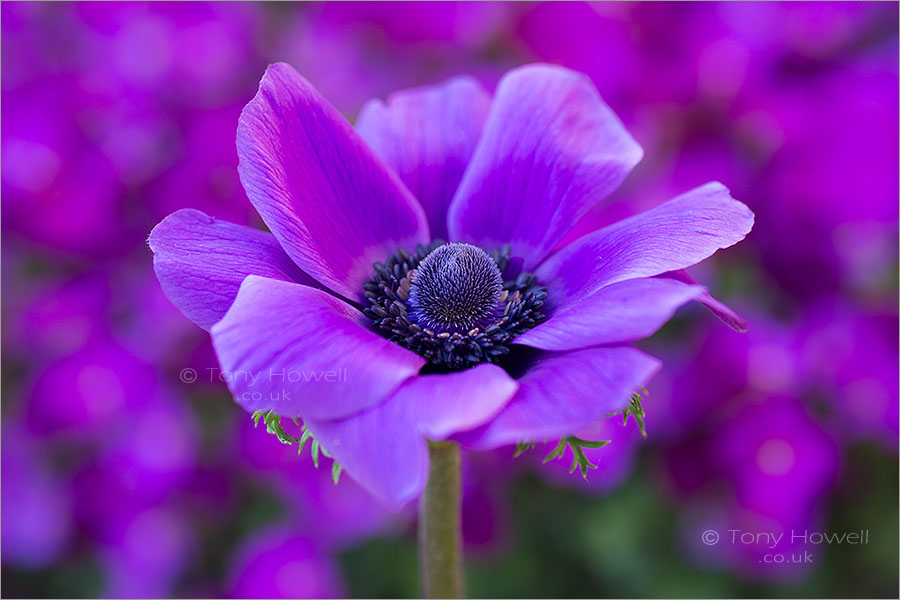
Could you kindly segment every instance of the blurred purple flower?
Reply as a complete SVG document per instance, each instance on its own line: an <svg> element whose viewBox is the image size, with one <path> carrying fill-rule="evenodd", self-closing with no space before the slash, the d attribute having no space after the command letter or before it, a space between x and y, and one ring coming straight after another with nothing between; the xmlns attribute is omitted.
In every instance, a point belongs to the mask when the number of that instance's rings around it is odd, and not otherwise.
<svg viewBox="0 0 900 600"><path fill-rule="evenodd" d="M124 415L137 413L151 403L159 385L154 368L139 359L120 344L104 336L98 336L76 352L64 356L55 361L39 374L34 383L27 409L27 422L30 430L42 434L51 434L83 440L93 440L100 432L107 431L121 421Z"/></svg>
<svg viewBox="0 0 900 600"><path fill-rule="evenodd" d="M796 394L802 390L802 368L796 355L794 333L767 314L741 305L741 311L754 325L744 336L727 329L699 324L679 339L677 345L660 342L649 347L653 352L662 355L669 366L663 375L654 379L648 386L649 394L645 407L652 416L653 442L668 442L685 438L743 402L753 392L768 394Z"/></svg>
<svg viewBox="0 0 900 600"><path fill-rule="evenodd" d="M230 582L226 591L227 597L236 598L334 598L344 596L337 569L328 556L322 553L311 539L293 535L276 528L257 532L240 546L236 552L229 570Z"/></svg>
<svg viewBox="0 0 900 600"><path fill-rule="evenodd" d="M462 528L462 536L467 555L471 556L475 553L482 554L487 554L496 549L501 547L507 536L508 520L506 513L507 507L499 492L497 485L491 485L486 481L479 481L477 485L470 485L464 488L461 510Z"/></svg>
<svg viewBox="0 0 900 600"><path fill-rule="evenodd" d="M469 453L464 455L462 466L462 535L467 555L491 555L503 550L512 538L511 525L512 516L507 495L508 491L514 483L516 477L528 469L528 464L521 458L510 465L508 448L489 452Z"/></svg>
<svg viewBox="0 0 900 600"><path fill-rule="evenodd" d="M103 592L104 597L123 598L172 597L174 584L186 568L197 541L194 537L193 529L186 516L176 510L160 506L155 506L131 515L114 537L99 544L99 557L106 574Z"/></svg>
<svg viewBox="0 0 900 600"><path fill-rule="evenodd" d="M371 3L365 2L327 3L308 3L309 10L299 12L287 24L271 55L296 67L339 109L347 113L357 113L365 101L375 95L385 95L398 88L408 87L424 80L446 77L458 72L467 72L490 84L496 83L496 77L512 64L502 54L486 59L491 45L502 34L516 9L513 4L493 2L447 2L418 5L389 2Z"/></svg>
<svg viewBox="0 0 900 600"><path fill-rule="evenodd" d="M682 509L681 542L692 561L699 566L708 569L731 569L753 583L768 581L795 581L810 573L822 559L823 547L803 542L805 532L820 532L824 530L824 521L820 514L795 511L772 515L746 508L726 498L706 498L690 503ZM709 543L710 530L718 535L714 544Z"/></svg>
<svg viewBox="0 0 900 600"><path fill-rule="evenodd" d="M760 200L757 207L761 224L760 251L768 273L802 301L834 293L844 285L885 278L893 266L883 250L896 245L898 183L895 170L898 162L897 67L898 56L896 46L891 50L874 54L865 62L798 86L787 87L762 99L785 140L773 161L758 180Z"/></svg>
<svg viewBox="0 0 900 600"><path fill-rule="evenodd" d="M110 545L122 539L136 518L142 513L159 505L169 497L172 491L189 480L195 460L197 431L184 401L177 397L160 395L153 402L131 416L128 428L112 428L95 452L95 456L76 475L74 485L76 492L76 511L82 526L96 540Z"/></svg>
<svg viewBox="0 0 900 600"><path fill-rule="evenodd" d="M236 414L222 415L202 405L222 384L205 369L218 366L209 338L177 312L142 265L146 230L164 216L187 205L240 225L259 224L238 182L234 134L247 89L271 60L292 62L343 114L356 115L366 99L465 71L491 90L502 72L519 62L548 61L588 74L647 154L617 192L594 207L556 243L555 250L710 179L722 181L757 213L757 232L745 245L692 274L749 303L738 306L754 325L747 336L694 322L695 309L640 348L666 362L648 386L648 455L669 467L646 473L655 480L665 473L683 498L689 549L703 564L738 569L756 581L774 571L758 567L759 551L712 552L698 540L701 530L725 526L754 530L818 527L823 514L792 510L787 499L768 512L736 501L735 481L750 489L764 481L746 455L724 472L710 449L717 426L731 428L747 404L775 394L815 401L816 416L844 446L875 441L890 456L897 451L897 5L889 3L725 3L675 7L660 3L420 3L307 3L294 9L249 4L57 3L2 3L3 392L3 584L27 594L19 579L25 570L44 569L82 591L83 560L95 559L108 585L93 593L116 596L221 595L206 557L232 549L193 544L237 514L246 493L276 494L285 510L285 524L326 552L374 532L409 525L408 513L393 518L348 476L338 484ZM511 479L541 462L537 451L510 462L511 448L464 456L463 534L469 550L491 550L501 543L512 512L503 503ZM596 452L600 467L587 482L566 475L568 460L540 466L539 477L594 493L616 484L629 466L639 441L613 419L602 422L595 435L615 443ZM204 420L215 415L215 430L199 433L159 387L187 366L198 370L199 380L185 389ZM414 144L398 144L395 153L367 138L429 212L421 186L442 174L403 157ZM776 410L757 426L778 434ZM446 235L446 221L429 222L431 237ZM443 122L408 117L413 129ZM786 498L803 482L785 482ZM388 103L402 108L406 91ZM141 441L124 439L135 427ZM826 463L833 448L819 447ZM626 436L605 435L604 426Z"/></svg>
<svg viewBox="0 0 900 600"><path fill-rule="evenodd" d="M540 65L521 67L504 76L493 99L471 79L457 78L441 86L401 92L366 105L357 123L358 133L293 69L282 63L269 68L238 126L241 182L272 234L221 222L193 210L178 211L156 227L150 237L156 272L165 293L184 314L210 332L224 370L245 375L229 381L236 400L249 411L273 409L282 416L299 417L334 457L361 484L396 508L420 494L428 467L425 440L456 436L468 448L487 449L519 441L566 436L626 407L630 397L657 369L659 362L624 344L651 334L688 300L714 303L702 287L662 275L688 267L741 240L753 224L753 214L717 183L709 183L637 216L593 232L552 255L551 250L581 216L620 184L643 154L585 77L564 69ZM448 233L457 243L434 242L428 231ZM281 371L307 372L307 380L291 382ZM428 361L443 374L416 374Z"/></svg>
<svg viewBox="0 0 900 600"><path fill-rule="evenodd" d="M8 416L4 421L2 437L2 486L3 491L2 514L2 561L4 566L11 565L31 569L42 568L60 557L66 549L72 529L70 493L64 482L41 462L39 451L39 441L30 437L11 426Z"/></svg>
<svg viewBox="0 0 900 600"><path fill-rule="evenodd" d="M96 66L95 77L101 77L118 86L137 90L163 101L177 98L181 108L188 106L215 106L222 102L223 96L237 92L245 82L253 63L246 58L253 46L253 33L260 21L259 7L249 3L227 6L205 3L187 3L170 7L148 2L114 3L104 8L83 4L75 5L74 25L82 34L83 60Z"/></svg>
<svg viewBox="0 0 900 600"><path fill-rule="evenodd" d="M297 447L280 443L274 436L261 434L249 419L241 419L235 425L239 442L234 448L236 464L247 465L250 476L269 482L284 500L284 504L290 515L290 523L325 547L339 547L385 528L390 515L375 499L350 478L341 477L336 486L328 469L316 469L310 460L298 460ZM291 424L286 424L286 430L299 436Z"/></svg>
<svg viewBox="0 0 900 600"><path fill-rule="evenodd" d="M4 310L16 316L3 323L7 341L3 349L10 349L21 358L30 359L36 356L47 358L69 355L85 347L91 340L104 334L108 328L104 322L111 299L110 283L105 274L96 271L84 275L67 279L61 282L57 279L43 278L32 285L20 285L4 297Z"/></svg>
<svg viewBox="0 0 900 600"><path fill-rule="evenodd" d="M896 314L865 313L837 299L829 299L816 306L811 306L803 323L798 327L797 360L802 364L811 380L810 386L828 400L835 430L848 440L871 440L880 443L887 451L896 452L898 435L898 348L898 320Z"/></svg>
<svg viewBox="0 0 900 600"><path fill-rule="evenodd" d="M495 31L504 17L508 16L509 10L504 4L495 2L475 3L452 1L438 4L423 4L415 5L399 2L387 2L375 4L364 2L351 2L336 4L322 3L317 6L319 20L338 30L356 26L370 31L373 37L377 35L399 46L428 43L459 47L475 46Z"/></svg>
<svg viewBox="0 0 900 600"><path fill-rule="evenodd" d="M67 76L46 77L41 83L4 93L2 149L6 158L2 172L3 229L49 247L94 256L104 256L121 251L123 244L119 201L124 189L112 163L96 148L86 142L77 125L89 101L77 82Z"/></svg>
<svg viewBox="0 0 900 600"><path fill-rule="evenodd" d="M802 403L795 400L775 397L760 404L748 404L715 431L709 447L712 467L732 484L737 502L764 515L785 515L794 511L808 515L836 481L839 463L838 445L832 437L808 415Z"/></svg>
<svg viewBox="0 0 900 600"><path fill-rule="evenodd" d="M235 104L190 115L181 129L180 160L161 174L148 191L147 199L155 217L160 218L184 206L186 197L191 198L191 206L239 224L251 224L254 217L252 207L248 205L237 175L237 157L234 147L236 125L242 106Z"/></svg>
<svg viewBox="0 0 900 600"><path fill-rule="evenodd" d="M186 323L178 310L174 308L159 288L158 283L151 273L127 269L112 276L119 291L116 295L113 309L123 315L116 324L115 338L138 358L159 368L177 364L180 368L191 367L205 376L209 371L203 370L215 366L215 359L199 364L192 355L208 345L208 339L198 334L195 328ZM198 383L210 384L209 377L198 378Z"/></svg>
<svg viewBox="0 0 900 600"><path fill-rule="evenodd" d="M684 520L695 523L686 533L700 562L733 566L756 577L791 577L808 570L813 564L789 560L795 554L809 549L818 556L820 550L791 534L820 530L823 499L836 482L840 466L839 448L834 438L813 419L798 400L782 397L770 397L744 406L717 426L699 450L674 453L672 463L678 473L690 474L693 479L692 505L706 515L701 520L690 508L684 515ZM754 534L762 533L785 534L775 547L767 538L756 538L749 542L731 539L731 530ZM696 543L703 529L713 529L721 535L715 549L699 547ZM767 563L766 554L784 553L790 558L782 564ZM691 464L678 464L685 459Z"/></svg>
<svg viewBox="0 0 900 600"><path fill-rule="evenodd" d="M184 184L179 191L193 195L202 207L239 189L233 171L236 161L227 128L215 128L229 143L218 144L210 138L199 152L196 138L203 135L203 120L215 115L214 107L225 106L253 80L266 61L249 61L259 9L248 3L227 7L198 3L167 7L139 2L110 4L103 9L79 4L50 7L4 7L4 48L15 60L4 59L3 151L6 156L3 172L3 232L13 232L58 251L97 257L117 256L132 249L144 233L142 225L135 229L135 214L128 200L148 182L162 194L167 186ZM232 211L220 211L241 222L248 217L243 202ZM182 205L158 207L157 218ZM192 153L171 169L181 150ZM162 199L148 192L151 206ZM233 166L224 176L215 167ZM40 69L21 69L24 64L37 64Z"/></svg>

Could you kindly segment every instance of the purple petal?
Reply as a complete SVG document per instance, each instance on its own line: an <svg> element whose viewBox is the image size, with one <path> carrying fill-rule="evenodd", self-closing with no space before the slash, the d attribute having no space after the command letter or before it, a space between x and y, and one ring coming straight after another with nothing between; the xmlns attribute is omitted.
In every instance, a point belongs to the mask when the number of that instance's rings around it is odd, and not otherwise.
<svg viewBox="0 0 900 600"><path fill-rule="evenodd" d="M339 464L362 486L395 511L420 494L427 480L428 456L426 441L422 433L414 428L408 419L398 421L389 401L383 405L347 419L326 421L305 419L304 423L315 437Z"/></svg>
<svg viewBox="0 0 900 600"><path fill-rule="evenodd" d="M518 383L499 366L483 363L475 367L461 372L437 375L422 375L409 380L397 391L391 403L410 416L418 429L432 440L442 440L454 433L471 429L481 425L500 411L518 390Z"/></svg>
<svg viewBox="0 0 900 600"><path fill-rule="evenodd" d="M464 446L480 450L485 450L517 442L558 439L594 425L599 420L612 413L623 410L629 403L631 394L645 384L661 365L659 361L630 346L594 348L556 354L545 354L519 381L519 391L497 417L481 428L455 436Z"/></svg>
<svg viewBox="0 0 900 600"><path fill-rule="evenodd" d="M362 283L371 277L372 265L400 247L411 249L417 244L429 241L428 227L423 210L398 178L368 147L348 122L309 83L285 63L270 65L260 84L259 92L244 110L239 120L237 140L241 181L252 203L287 253L304 271L333 290L350 299L363 299Z"/></svg>
<svg viewBox="0 0 900 600"><path fill-rule="evenodd" d="M449 209L448 223L450 238L490 248L510 242L513 256L523 257L526 270L534 268L588 209L617 188L642 156L642 149L630 136L587 77L560 67L545 65L530 65L510 71L499 84L482 136Z"/></svg>
<svg viewBox="0 0 900 600"><path fill-rule="evenodd" d="M624 280L653 276L687 267L707 258L719 249L728 247L740 241L750 230L754 221L753 213L742 203L733 199L726 188L719 183L712 181L641 214L628 218L583 237L556 253L536 270L536 275L549 292L546 304L547 310L588 297L602 287Z"/></svg>
<svg viewBox="0 0 900 600"><path fill-rule="evenodd" d="M732 329L738 332L744 333L749 330L749 323L728 306L715 298L706 291L697 300L705 306L718 318Z"/></svg>
<svg viewBox="0 0 900 600"><path fill-rule="evenodd" d="M478 141L490 106L490 95L471 77L458 77L439 85L402 91L391 94L386 105L378 99L371 100L363 107L356 124L356 129L367 143L400 177L424 208L432 237L447 239L447 209Z"/></svg>
<svg viewBox="0 0 900 600"><path fill-rule="evenodd" d="M641 278L623 281L603 288L586 298L561 306L547 321L517 337L514 342L545 350L559 351L632 341L650 336L671 318L677 308L690 300L700 300L706 292L701 286L691 286L672 279Z"/></svg>
<svg viewBox="0 0 900 600"><path fill-rule="evenodd" d="M313 286L319 285L295 265L270 233L218 220L197 210L184 209L171 214L155 227L149 236L149 244L154 253L154 269L163 291L169 299L184 315L206 331L224 316L236 296L241 283L250 274Z"/></svg>
<svg viewBox="0 0 900 600"><path fill-rule="evenodd" d="M212 340L229 387L237 402L249 411L273 409L282 416L324 419L345 417L381 402L405 379L417 373L425 359L365 328L367 318L350 305L322 291L301 285L251 275L243 283L235 301L222 320L212 328Z"/></svg>
<svg viewBox="0 0 900 600"><path fill-rule="evenodd" d="M384 403L360 414L342 420L320 421L307 419L305 423L316 438L355 480L396 510L420 494L427 478L428 462L425 439L440 440L454 433L477 427L495 415L514 395L518 386L502 369L494 365L484 364L465 371L441 375L426 375L410 378Z"/></svg>
<svg viewBox="0 0 900 600"><path fill-rule="evenodd" d="M728 306L715 298L706 291L697 300L705 306L724 323L734 330L743 333L749 331L749 325L747 321ZM671 278L692 285L698 282L683 269L659 275L662 278Z"/></svg>

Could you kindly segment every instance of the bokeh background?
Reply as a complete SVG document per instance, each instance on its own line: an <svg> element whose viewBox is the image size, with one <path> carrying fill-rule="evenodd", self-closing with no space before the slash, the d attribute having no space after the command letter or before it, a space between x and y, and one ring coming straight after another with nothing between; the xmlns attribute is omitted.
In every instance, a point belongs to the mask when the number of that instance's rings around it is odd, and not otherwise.
<svg viewBox="0 0 900 600"><path fill-rule="evenodd" d="M614 443L591 454L599 465L586 482L560 462L541 465L541 447L513 460L511 448L465 458L464 526L469 594L479 597L896 596L898 589L898 7L896 3L547 4L481 3L262 4L126 3L2 3L2 585L5 596L244 597L416 596L415 509L389 514L345 476L335 487L329 472L254 427L210 370L217 366L208 338L166 302L153 276L146 238L153 225L177 208L192 207L234 222L259 224L237 180L236 121L269 61L289 61L353 121L365 99L468 72L492 89L505 69L533 61L555 62L586 73L644 148L647 157L617 192L575 228L570 239L712 179L720 180L757 213L756 227L746 241L696 268L692 273L752 322L749 334L734 333L700 308L687 307L643 348L667 361L645 398L648 437L617 419L601 424L595 434ZM791 533L845 533L868 530L867 543L790 541ZM745 543L728 531L787 534L773 551L763 537ZM197 371L197 381L182 381L186 367ZM813 562L793 563L806 550Z"/></svg>

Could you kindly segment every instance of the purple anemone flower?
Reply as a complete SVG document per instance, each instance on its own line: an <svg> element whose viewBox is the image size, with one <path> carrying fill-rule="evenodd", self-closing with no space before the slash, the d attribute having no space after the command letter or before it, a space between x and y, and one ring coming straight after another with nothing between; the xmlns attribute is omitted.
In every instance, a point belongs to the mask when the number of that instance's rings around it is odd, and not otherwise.
<svg viewBox="0 0 900 600"><path fill-rule="evenodd" d="M699 300L734 324L738 319L681 271L742 239L751 228L754 215L719 183L708 183L646 212L597 230L554 252L562 237L592 206L615 190L642 157L641 149L585 76L553 65L528 65L506 73L492 97L471 78L459 77L437 86L402 91L365 105L354 127L290 66L275 63L265 73L258 92L240 116L237 138L240 178L248 196L271 233L223 222L194 210L178 210L150 233L155 269L164 292L185 315L209 332L235 400L248 411L270 410L282 416L300 418L322 446L358 482L395 508L420 495L428 474L427 440L454 439L470 449L487 449L518 442L550 440L592 427L603 417L621 410L661 364L628 344L655 332L683 302Z"/></svg>

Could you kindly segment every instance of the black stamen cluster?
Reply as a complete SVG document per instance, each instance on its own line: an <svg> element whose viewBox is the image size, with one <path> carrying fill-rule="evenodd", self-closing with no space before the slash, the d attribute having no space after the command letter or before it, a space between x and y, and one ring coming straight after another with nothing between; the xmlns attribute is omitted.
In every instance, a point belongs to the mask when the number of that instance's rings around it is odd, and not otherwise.
<svg viewBox="0 0 900 600"><path fill-rule="evenodd" d="M460 332L451 326L444 331L437 331L418 322L422 315L422 305L410 302L411 287L417 275L417 270L426 257L446 243L439 239L426 246L419 244L412 254L401 248L382 262L373 265L373 279L364 283L364 290L370 306L364 309L379 330L391 340L404 346L424 357L432 363L450 370L461 370L482 362L496 363L510 351L508 344L517 336L546 319L540 310L547 295L546 288L538 285L537 277L525 271L514 278L502 281L502 290L496 299L496 305L493 314L479 313L480 317L488 317L483 326ZM501 274L508 270L510 263L510 251L508 245L487 253ZM437 299L436 295L428 301Z"/></svg>

